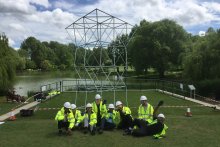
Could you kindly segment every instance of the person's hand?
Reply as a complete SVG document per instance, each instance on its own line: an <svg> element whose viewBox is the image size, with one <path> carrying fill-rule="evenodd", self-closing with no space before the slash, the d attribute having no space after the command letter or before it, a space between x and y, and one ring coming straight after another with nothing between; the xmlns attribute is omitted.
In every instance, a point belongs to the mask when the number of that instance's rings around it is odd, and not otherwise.
<svg viewBox="0 0 220 147"><path fill-rule="evenodd" d="M107 100L103 100L103 104L106 104L107 102Z"/></svg>
<svg viewBox="0 0 220 147"><path fill-rule="evenodd" d="M159 101L158 106L158 107L163 105L164 103L164 101L163 100Z"/></svg>

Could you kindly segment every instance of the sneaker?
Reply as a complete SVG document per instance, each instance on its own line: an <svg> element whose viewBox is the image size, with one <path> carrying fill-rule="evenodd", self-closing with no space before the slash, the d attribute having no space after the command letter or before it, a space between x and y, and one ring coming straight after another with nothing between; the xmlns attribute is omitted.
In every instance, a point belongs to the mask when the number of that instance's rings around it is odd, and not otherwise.
<svg viewBox="0 0 220 147"><path fill-rule="evenodd" d="M93 131L95 130L91 131L91 135L95 135L95 131Z"/></svg>
<svg viewBox="0 0 220 147"><path fill-rule="evenodd" d="M88 130L86 129L82 132L85 134L89 133L88 132Z"/></svg>
<svg viewBox="0 0 220 147"><path fill-rule="evenodd" d="M62 130L59 130L58 133L59 136L63 135L62 134Z"/></svg>
<svg viewBox="0 0 220 147"><path fill-rule="evenodd" d="M126 129L123 134L124 136L127 135L131 135L132 131L128 129Z"/></svg>
<svg viewBox="0 0 220 147"><path fill-rule="evenodd" d="M102 128L101 130L100 128L98 131L99 134L102 134L103 132Z"/></svg>

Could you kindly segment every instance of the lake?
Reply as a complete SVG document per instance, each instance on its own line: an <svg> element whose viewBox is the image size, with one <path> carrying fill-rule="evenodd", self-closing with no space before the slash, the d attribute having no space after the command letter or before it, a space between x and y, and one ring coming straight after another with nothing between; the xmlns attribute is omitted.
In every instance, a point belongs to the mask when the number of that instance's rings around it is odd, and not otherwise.
<svg viewBox="0 0 220 147"><path fill-rule="evenodd" d="M40 91L40 87L47 84L57 82L64 80L74 80L75 78L75 76L74 71L67 71L63 72L59 71L55 71L53 72L29 72L17 74L17 75L14 82L13 87L15 88L16 94L22 95L23 96L27 96L27 92L30 91Z"/></svg>

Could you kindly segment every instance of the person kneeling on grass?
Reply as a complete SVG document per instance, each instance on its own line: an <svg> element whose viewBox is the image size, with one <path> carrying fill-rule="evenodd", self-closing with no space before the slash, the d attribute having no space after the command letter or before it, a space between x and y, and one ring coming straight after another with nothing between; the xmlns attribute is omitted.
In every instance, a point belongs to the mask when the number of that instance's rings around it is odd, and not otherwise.
<svg viewBox="0 0 220 147"><path fill-rule="evenodd" d="M96 123L97 131L101 134L102 132L101 127L101 123L102 119L107 112L106 104L106 100L102 100L102 97L98 94L95 95L95 100L92 104L92 110L96 113L97 117L97 125Z"/></svg>
<svg viewBox="0 0 220 147"><path fill-rule="evenodd" d="M78 122L77 124L78 119L80 121L82 118L81 111L77 109L76 105L75 104L71 104L72 113L73 113L75 120L75 124L73 128L71 129L73 130L78 128Z"/></svg>
<svg viewBox="0 0 220 147"><path fill-rule="evenodd" d="M164 137L166 133L166 131L168 128L166 124L164 124L165 118L164 114L159 114L157 117L152 123L148 124L143 120L138 119L134 119L133 124L134 125L138 126L138 129L135 129L131 131L131 135L138 137L145 136L152 136L153 134L154 138L159 139Z"/></svg>
<svg viewBox="0 0 220 147"><path fill-rule="evenodd" d="M66 128L65 129L68 135L71 135L71 130L74 126L75 121L74 116L71 110L70 111L71 107L71 104L69 102L65 102L64 105L64 107L60 108L62 109L58 111L56 115L55 120L58 121L58 125L59 135L63 134L62 133L62 128Z"/></svg>
<svg viewBox="0 0 220 147"><path fill-rule="evenodd" d="M131 111L129 107L124 106L122 102L121 101L117 101L116 104L117 110L116 108L117 114L117 118L121 119L120 120L117 126L118 129L122 129L126 132L125 133L129 131L130 129L131 131L132 121Z"/></svg>
<svg viewBox="0 0 220 147"><path fill-rule="evenodd" d="M83 129L85 134L89 132L87 131L90 131L91 135L95 135L97 120L97 116L95 112L93 112L92 108L92 104L88 103L86 106L86 111L84 115L82 116L80 120L77 120L77 125L81 128Z"/></svg>
<svg viewBox="0 0 220 147"><path fill-rule="evenodd" d="M116 126L116 120L117 122L116 114L117 112L113 109L115 109L114 104L109 104L107 113L105 115L102 119L101 124L101 128L99 132L100 133L102 133L102 130L113 130Z"/></svg>

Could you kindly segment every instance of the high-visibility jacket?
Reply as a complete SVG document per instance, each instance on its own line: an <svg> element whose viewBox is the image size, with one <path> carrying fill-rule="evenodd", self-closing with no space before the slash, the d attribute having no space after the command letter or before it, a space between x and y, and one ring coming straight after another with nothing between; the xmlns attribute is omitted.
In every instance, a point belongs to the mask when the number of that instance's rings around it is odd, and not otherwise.
<svg viewBox="0 0 220 147"><path fill-rule="evenodd" d="M69 113L67 115L67 120L70 124L69 123L69 127L71 130L74 126L75 121L74 116L71 110L69 110ZM60 108L62 109L58 111L56 115L55 120L60 121L65 119L64 107L62 108Z"/></svg>
<svg viewBox="0 0 220 147"><path fill-rule="evenodd" d="M154 110L153 106L148 103L147 106L148 107L145 107L141 105L139 106L138 111L138 118L141 119L142 119L148 122L148 123L152 123L153 121L153 116Z"/></svg>
<svg viewBox="0 0 220 147"><path fill-rule="evenodd" d="M100 107L100 113L101 117L105 117L103 116L107 113L107 109L105 104L103 104L102 100L100 103L99 109ZM92 105L92 109L97 115L98 111L98 108L96 102L93 102Z"/></svg>
<svg viewBox="0 0 220 147"><path fill-rule="evenodd" d="M80 120L77 120L77 124L78 123L82 122L85 118L88 118L89 122L89 125L94 126L92 125L96 125L97 121L97 117L96 113L92 111L89 118L88 112L87 114L86 112L83 116L82 116Z"/></svg>
<svg viewBox="0 0 220 147"><path fill-rule="evenodd" d="M125 115L131 115L131 111L129 107L127 107L123 106L122 111ZM119 119L119 122L121 118L120 114L121 113L117 111L116 115L116 119Z"/></svg>
<svg viewBox="0 0 220 147"><path fill-rule="evenodd" d="M167 131L168 127L166 124L163 124L163 130L161 132L154 135L153 134L154 138L159 139L163 138L166 134L166 129ZM151 125L157 123L157 120L156 120L154 121L149 125Z"/></svg>
<svg viewBox="0 0 220 147"><path fill-rule="evenodd" d="M82 119L81 111L80 110L76 110L75 114L73 113L75 120L76 123L77 121Z"/></svg>
<svg viewBox="0 0 220 147"><path fill-rule="evenodd" d="M107 112L104 117L105 117L106 121L112 123L116 123L118 121L116 116L117 114L117 113L114 109L111 114L111 112Z"/></svg>

